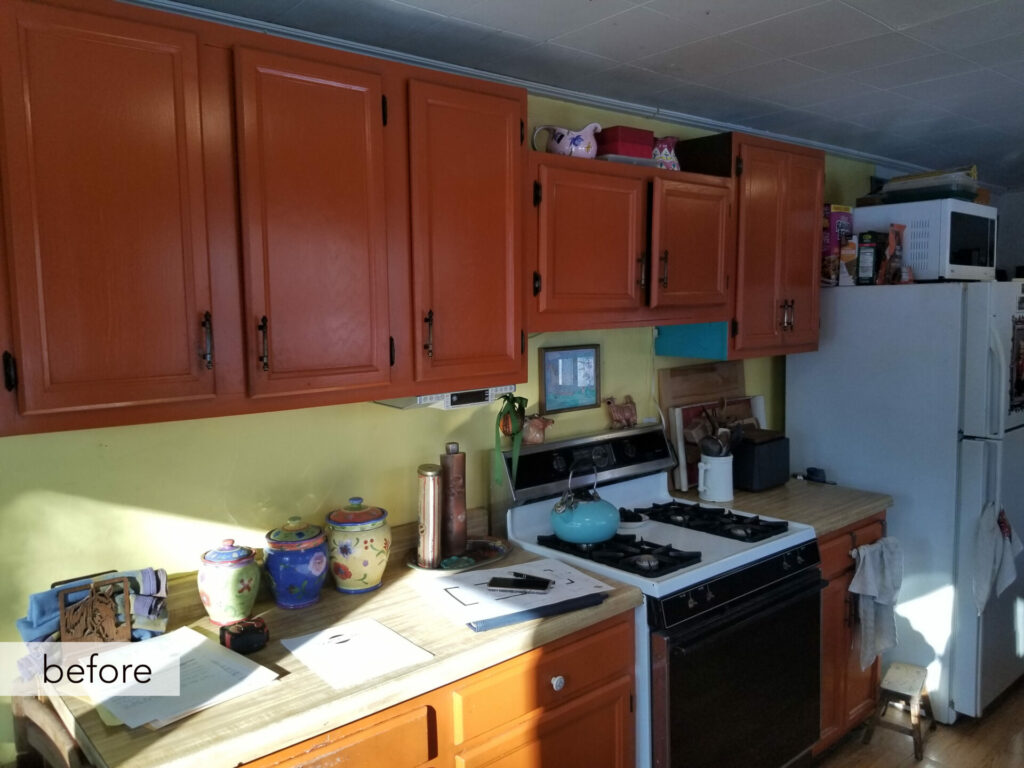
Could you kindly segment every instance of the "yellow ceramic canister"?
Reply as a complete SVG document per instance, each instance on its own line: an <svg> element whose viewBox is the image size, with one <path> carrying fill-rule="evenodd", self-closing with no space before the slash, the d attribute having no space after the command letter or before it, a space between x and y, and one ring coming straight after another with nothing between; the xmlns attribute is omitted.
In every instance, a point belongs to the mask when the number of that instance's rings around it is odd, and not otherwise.
<svg viewBox="0 0 1024 768"><path fill-rule="evenodd" d="M370 591L379 587L387 563L391 542L391 532L387 520L387 511L380 508L364 505L361 497L351 497L347 505L328 514L326 521L329 529L331 568L338 592L357 593Z"/></svg>

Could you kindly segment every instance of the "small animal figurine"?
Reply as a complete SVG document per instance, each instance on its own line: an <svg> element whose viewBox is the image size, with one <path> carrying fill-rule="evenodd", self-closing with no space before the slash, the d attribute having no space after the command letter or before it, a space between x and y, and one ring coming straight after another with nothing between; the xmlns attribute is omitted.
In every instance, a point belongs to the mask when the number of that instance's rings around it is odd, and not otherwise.
<svg viewBox="0 0 1024 768"><path fill-rule="evenodd" d="M546 429L554 424L554 420L542 416L538 413L526 417L523 429L523 442L530 444L539 444L544 442L544 434Z"/></svg>
<svg viewBox="0 0 1024 768"><path fill-rule="evenodd" d="M635 403L631 395L626 394L622 404L616 403L616 399L612 396L605 398L604 402L607 407L612 423L612 429L619 429L631 427L637 425L637 412Z"/></svg>

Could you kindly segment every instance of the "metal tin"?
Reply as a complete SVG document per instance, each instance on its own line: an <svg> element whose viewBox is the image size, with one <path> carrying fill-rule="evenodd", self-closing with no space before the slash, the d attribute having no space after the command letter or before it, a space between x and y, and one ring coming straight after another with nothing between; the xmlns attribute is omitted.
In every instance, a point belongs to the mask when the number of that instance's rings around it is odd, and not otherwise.
<svg viewBox="0 0 1024 768"><path fill-rule="evenodd" d="M461 556L466 551L467 533L465 481L466 454L459 451L459 443L450 441L445 447L445 452L440 458L442 469L442 508L443 530L442 553L444 557Z"/></svg>
<svg viewBox="0 0 1024 768"><path fill-rule="evenodd" d="M419 502L418 507L418 526L419 534L417 550L417 565L424 568L439 568L442 557L442 524L440 491L442 467L437 464L423 464L418 467Z"/></svg>

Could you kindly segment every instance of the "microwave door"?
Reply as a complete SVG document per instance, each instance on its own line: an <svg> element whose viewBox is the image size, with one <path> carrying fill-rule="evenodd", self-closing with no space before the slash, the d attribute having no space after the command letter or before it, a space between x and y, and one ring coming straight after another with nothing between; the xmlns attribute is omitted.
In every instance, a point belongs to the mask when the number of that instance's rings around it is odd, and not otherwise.
<svg viewBox="0 0 1024 768"><path fill-rule="evenodd" d="M951 267L976 268L991 268L995 266L995 255L996 220L974 214L952 211L950 215L950 223L949 262Z"/></svg>

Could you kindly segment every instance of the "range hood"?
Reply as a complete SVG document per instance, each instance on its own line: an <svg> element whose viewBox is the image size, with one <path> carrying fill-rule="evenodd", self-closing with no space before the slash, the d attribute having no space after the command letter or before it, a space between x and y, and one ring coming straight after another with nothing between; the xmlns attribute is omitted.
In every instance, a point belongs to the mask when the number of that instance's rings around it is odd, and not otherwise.
<svg viewBox="0 0 1024 768"><path fill-rule="evenodd" d="M516 388L514 384L501 386L472 390L372 401L379 404L404 410L413 408L432 407L445 410L488 404L498 399L501 395L514 392Z"/></svg>

